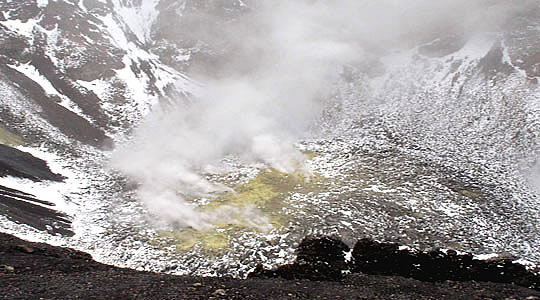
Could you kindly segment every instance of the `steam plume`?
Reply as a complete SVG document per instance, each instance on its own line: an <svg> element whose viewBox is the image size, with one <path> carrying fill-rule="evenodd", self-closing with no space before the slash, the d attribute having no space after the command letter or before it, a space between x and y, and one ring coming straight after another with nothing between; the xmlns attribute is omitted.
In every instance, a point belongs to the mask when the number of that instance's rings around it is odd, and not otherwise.
<svg viewBox="0 0 540 300"><path fill-rule="evenodd" d="M186 198L227 189L207 181L202 175L209 166L217 164L227 154L239 157L247 163L260 162L284 172L291 172L302 160L302 154L294 147L294 143L305 136L308 128L319 116L323 108L321 100L326 98L339 75L343 65L360 63L367 52L384 51L389 48L402 46L429 38L435 29L445 28L463 32L477 26L482 1L383 0L373 1L346 0L328 1L305 0L281 1L259 1L252 12L222 27L218 36L206 31L205 38L225 45L227 56L219 77L201 76L204 86L192 103L154 112L136 132L130 145L116 151L112 165L140 183L139 196L151 212L167 222L201 229L210 225L215 218L226 218L226 212L219 215L201 214ZM253 222L258 226L265 223L264 218L254 217ZM483 25L488 26L492 19L484 17ZM246 214L257 214L247 209ZM213 16L203 16L204 21Z"/></svg>

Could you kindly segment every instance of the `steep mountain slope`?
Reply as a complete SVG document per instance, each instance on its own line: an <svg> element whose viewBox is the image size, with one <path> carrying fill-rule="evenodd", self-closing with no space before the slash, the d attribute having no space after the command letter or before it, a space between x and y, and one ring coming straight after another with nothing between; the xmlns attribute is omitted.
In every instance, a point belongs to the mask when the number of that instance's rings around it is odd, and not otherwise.
<svg viewBox="0 0 540 300"><path fill-rule="evenodd" d="M40 117L56 128L59 133L92 146L104 146L108 136L122 133L140 119L159 98L182 93L185 89L174 87L179 82L188 82L182 75L161 63L157 57L144 49L144 44L128 25L114 7L118 4L118 11L123 13L121 3L114 4L97 1L83 1L79 2L59 1L41 2L13 1L3 4L2 38L4 47L2 54L2 74L9 79L3 81L11 92L23 94L27 106L34 105L40 112ZM20 111L7 111L6 114L21 115ZM4 107L14 107L6 103Z"/></svg>
<svg viewBox="0 0 540 300"><path fill-rule="evenodd" d="M52 239L59 243L72 243L54 235L48 236L46 228L40 225L40 215L45 221L50 214L67 215L66 225L72 224L77 232L75 239L88 239L84 248L90 247L95 236L83 233L96 231L92 224L103 218L103 213L121 188L115 176L103 169L108 153L115 143L125 139L128 132L159 102L179 101L197 86L180 73L160 62L159 57L151 53L145 45L147 41L129 17L136 16L140 8L121 2L90 1L9 1L0 3L0 84L2 92L0 113L2 142L47 161L53 170L66 178L63 182L36 182L26 179L8 176L1 179L4 186L43 200L33 211L23 209L17 216L11 215L16 207L4 201L8 208L3 211L2 222L4 230L26 233L35 239ZM19 196L20 205L36 205L35 201L26 201ZM10 161L12 151L7 149L1 153Z"/></svg>

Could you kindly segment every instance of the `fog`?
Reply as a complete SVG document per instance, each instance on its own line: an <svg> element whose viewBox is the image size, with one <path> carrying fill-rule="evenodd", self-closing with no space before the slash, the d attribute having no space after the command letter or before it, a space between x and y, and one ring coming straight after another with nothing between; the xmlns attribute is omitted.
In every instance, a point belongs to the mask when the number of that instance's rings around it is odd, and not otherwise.
<svg viewBox="0 0 540 300"><path fill-rule="evenodd" d="M211 193L230 189L205 180L205 174L220 167L220 160L228 156L235 156L247 165L257 163L285 172L299 170L310 173L303 165L303 155L295 146L296 142L309 137L309 129L318 119L324 107L324 101L331 93L344 65L360 64L367 56L382 55L391 49L407 47L432 40L441 32L468 36L479 30L492 30L504 23L504 18L512 7L509 2L450 0L444 1L422 0L349 0L327 1L307 0L287 1L269 0L252 3L253 9L228 22L213 26L182 29L187 33L204 31L205 42L221 49L225 56L217 74L189 74L199 80L202 86L187 103L179 100L177 105L157 108L134 133L132 141L114 152L111 165L139 184L138 197L158 220L181 227L186 225L200 230L213 225L216 219L227 219L233 207L214 213L201 213L188 199L199 197L211 197ZM265 227L268 221L258 214L256 208L247 208L240 213L248 215L254 226ZM212 19L213 15L199 15L205 23Z"/></svg>

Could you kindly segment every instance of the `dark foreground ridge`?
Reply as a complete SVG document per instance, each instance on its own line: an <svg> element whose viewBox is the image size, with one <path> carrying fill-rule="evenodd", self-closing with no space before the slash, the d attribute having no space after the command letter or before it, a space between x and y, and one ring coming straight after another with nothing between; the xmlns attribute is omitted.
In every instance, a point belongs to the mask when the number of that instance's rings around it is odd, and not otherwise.
<svg viewBox="0 0 540 300"><path fill-rule="evenodd" d="M317 281L305 279L261 278L236 279L228 278L205 278L189 276L176 276L131 270L109 266L93 261L90 255L74 250L27 242L6 234L0 234L0 299L167 299L540 299L540 292L511 284L472 281L464 282L453 281L431 282L424 282L399 276L385 276L356 273L343 276L339 281ZM304 248L299 250L299 260L318 262L322 259L335 260L342 249L338 248L319 253L320 246L330 245L324 240L312 239L302 243ZM339 259L335 261L339 266L343 261Z"/></svg>

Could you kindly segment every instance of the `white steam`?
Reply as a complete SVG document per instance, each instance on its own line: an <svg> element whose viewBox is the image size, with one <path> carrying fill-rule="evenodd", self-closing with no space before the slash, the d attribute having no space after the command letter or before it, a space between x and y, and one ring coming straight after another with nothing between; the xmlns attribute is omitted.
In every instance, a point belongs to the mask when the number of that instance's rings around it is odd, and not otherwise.
<svg viewBox="0 0 540 300"><path fill-rule="evenodd" d="M312 0L280 1L276 0L259 2L252 12L224 26L214 39L220 43L225 39L228 56L219 78L204 77L204 88L190 105L181 105L156 112L135 132L132 143L116 152L112 161L113 166L140 184L138 195L150 211L166 222L200 229L211 226L212 222L232 214L229 207L212 215L200 213L188 199L227 189L203 179L204 170L228 155L234 155L248 162L260 162L284 172L293 171L302 162L303 156L294 146L295 142L304 137L310 125L318 119L322 109L322 102L331 90L344 65L360 63L366 51L381 51L429 38L433 30L443 29L465 31L467 26L475 27L481 2L460 0L444 1L420 0L378 0L320 1ZM233 212L248 215L255 226L267 223L251 207L242 212ZM212 32L207 32L205 38L212 40ZM457 22L464 27L453 28ZM487 24L489 19L484 18L483 24Z"/></svg>
<svg viewBox="0 0 540 300"><path fill-rule="evenodd" d="M527 177L532 186L540 193L540 157L535 164L530 169L527 175Z"/></svg>

